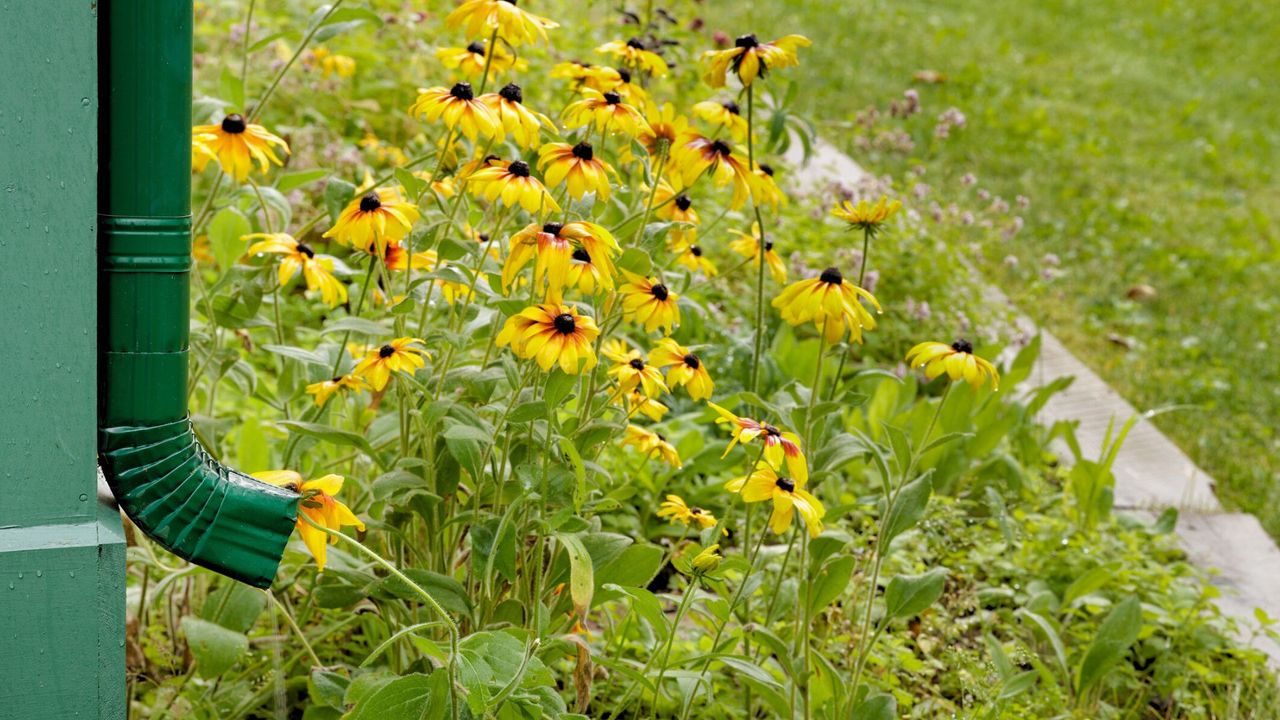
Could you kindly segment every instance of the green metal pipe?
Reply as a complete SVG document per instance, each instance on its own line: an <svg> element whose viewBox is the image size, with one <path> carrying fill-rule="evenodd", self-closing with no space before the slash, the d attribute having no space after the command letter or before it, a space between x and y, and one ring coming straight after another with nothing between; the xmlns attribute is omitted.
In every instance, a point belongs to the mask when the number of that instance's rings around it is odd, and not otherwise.
<svg viewBox="0 0 1280 720"><path fill-rule="evenodd" d="M296 521L298 494L260 482L213 459L194 437L187 411L191 252L190 168L192 69L192 0L103 0L99 5L100 110L99 219L99 462L118 503L140 530L178 556L254 586L269 587Z"/></svg>

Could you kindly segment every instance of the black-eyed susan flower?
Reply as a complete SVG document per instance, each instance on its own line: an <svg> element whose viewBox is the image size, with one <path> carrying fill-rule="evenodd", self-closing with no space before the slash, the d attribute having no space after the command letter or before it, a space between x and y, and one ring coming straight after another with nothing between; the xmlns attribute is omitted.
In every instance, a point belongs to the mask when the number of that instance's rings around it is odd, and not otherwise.
<svg viewBox="0 0 1280 720"><path fill-rule="evenodd" d="M611 263L607 266L593 258L588 250L582 247L578 247L573 250L566 279L566 287L577 287L583 294L589 296L594 295L600 288L613 288L612 267Z"/></svg>
<svg viewBox="0 0 1280 720"><path fill-rule="evenodd" d="M579 314L574 307L560 304L549 303L530 306L507 320L496 341L498 347L510 346L518 356L536 361L543 371L548 371L557 364L566 374L576 374L594 367L597 363L593 343L600 331L591 317Z"/></svg>
<svg viewBox="0 0 1280 720"><path fill-rule="evenodd" d="M758 224L753 223L751 235L735 229L728 230L736 238L729 243L730 249L745 258L750 259L753 267L758 267L760 259L759 228ZM772 240L766 236L764 258L773 279L780 284L786 282L787 272L786 266L776 251Z"/></svg>
<svg viewBox="0 0 1280 720"><path fill-rule="evenodd" d="M720 544L712 544L698 552L690 561L690 567L695 575L702 575L714 572L720 565L723 558L719 553ZM727 535L727 528L725 532Z"/></svg>
<svg viewBox="0 0 1280 720"><path fill-rule="evenodd" d="M655 366L667 368L666 377L667 384L671 387L684 386L693 400L704 400L711 397L714 384L702 359L688 348L681 345L672 338L662 338L650 352L650 360Z"/></svg>
<svg viewBox="0 0 1280 720"><path fill-rule="evenodd" d="M498 37L514 45L537 42L538 38L547 41L546 30L560 27L557 23L524 10L513 0L466 0L446 17L446 25L451 28L465 27L465 33L468 39L488 38L496 29Z"/></svg>
<svg viewBox="0 0 1280 720"><path fill-rule="evenodd" d="M618 58L632 70L642 72L656 78L665 77L669 71L668 65L661 56L647 48L641 39L633 37L626 41L617 40L606 43L596 48L596 52L611 55Z"/></svg>
<svg viewBox="0 0 1280 720"><path fill-rule="evenodd" d="M334 53L327 48L319 45L312 52L313 61L320 66L324 79L333 76L346 79L354 76L357 64L355 59L348 56Z"/></svg>
<svg viewBox="0 0 1280 720"><path fill-rule="evenodd" d="M476 171L468 177L468 188L474 195L481 196L490 202L500 201L509 207L518 205L530 214L539 216L549 212L556 212L561 209L542 183L532 176L530 166L523 160L516 160L504 165L494 164Z"/></svg>
<svg viewBox="0 0 1280 720"><path fill-rule="evenodd" d="M273 470L251 473L252 477L272 485L287 488L301 495L298 511L316 525L333 530L339 530L345 526L353 526L361 531L365 531L365 524L351 512L349 508L335 497L341 490L344 480L342 476L331 474L311 480L304 480L298 472L286 470ZM319 570L323 571L326 565L328 544L336 544L337 538L328 534L307 522L302 516L295 522L299 534L315 560Z"/></svg>
<svg viewBox="0 0 1280 720"><path fill-rule="evenodd" d="M273 146L278 146L286 155L290 152L287 142L266 130L263 125L248 123L241 114L229 114L219 124L201 125L192 128L193 137L199 136L204 137L203 144L216 156L221 169L238 182L245 182L256 160L261 174L266 174L270 164L282 166L282 161L276 154Z"/></svg>
<svg viewBox="0 0 1280 720"><path fill-rule="evenodd" d="M545 283L547 303L560 303L564 288L585 282L582 275L573 276L575 262L581 266L590 265L589 292L593 292L597 283L611 290L614 286L614 268L611 258L621 251L617 241L607 229L595 223L581 221L565 224L555 222L528 225L511 237L509 253L503 267L502 277L504 289L509 290L520 272L531 260L535 260L534 287L541 290ZM579 273L589 269L580 266Z"/></svg>
<svg viewBox="0 0 1280 720"><path fill-rule="evenodd" d="M604 66L587 66L582 86L596 90L602 93L612 91L618 93L622 98L624 102L646 111L651 108L652 102L648 93L640 84L633 82L633 73L625 68L616 68Z"/></svg>
<svg viewBox="0 0 1280 720"><path fill-rule="evenodd" d="M422 340L410 337L401 337L369 350L362 360L354 368L352 373L365 379L375 391L381 391L385 388L393 372L405 372L411 375L424 366Z"/></svg>
<svg viewBox="0 0 1280 720"><path fill-rule="evenodd" d="M538 167L543 171L547 184L553 188L565 182L570 196L577 201L592 191L600 200L608 200L610 193L609 174L617 175L611 166L595 157L592 144L584 141L571 146L566 143L547 143L540 148Z"/></svg>
<svg viewBox="0 0 1280 720"><path fill-rule="evenodd" d="M192 171L198 173L203 171L210 161L217 161L217 155L210 147L209 143L218 137L211 133L194 133L192 137Z"/></svg>
<svg viewBox="0 0 1280 720"><path fill-rule="evenodd" d="M998 390L999 376L998 372L992 363L973 354L973 345L965 339L959 339L951 344L939 342L924 342L913 347L906 355L906 363L911 367L924 367L926 377L931 381L945 372L952 381L964 380L975 388L979 388L989 381L994 391Z"/></svg>
<svg viewBox="0 0 1280 720"><path fill-rule="evenodd" d="M668 232L669 246L673 251L681 251L686 249L697 240L697 226L700 222L700 218L692 200L687 193L678 191L665 181L660 181L654 191L654 215L662 220L679 224L672 227Z"/></svg>
<svg viewBox="0 0 1280 720"><path fill-rule="evenodd" d="M685 526L695 525L704 530L717 526L718 521L712 512L696 506L690 506L678 495L668 494L660 505L656 515L673 524L678 523Z"/></svg>
<svg viewBox="0 0 1280 720"><path fill-rule="evenodd" d="M648 364L640 350L630 348L623 353L611 346L602 350L602 354L614 362L607 373L619 384L619 392L628 393L639 389L645 396L656 397L661 393L667 391L667 387L658 368Z"/></svg>
<svg viewBox="0 0 1280 720"><path fill-rule="evenodd" d="M722 457L727 455L737 443L747 444L759 437L764 447L763 456L770 464L781 467L785 464L788 472L802 483L807 482L808 476L807 462L800 445L800 439L795 433L782 430L770 424L749 418L738 416L718 405L708 402L709 406L717 412L716 424L726 424L732 433L732 439Z"/></svg>
<svg viewBox="0 0 1280 720"><path fill-rule="evenodd" d="M578 86L585 82L595 68L591 64L576 59L557 63L553 65L549 73L550 78L568 80L573 84L573 89L576 90Z"/></svg>
<svg viewBox="0 0 1280 720"><path fill-rule="evenodd" d="M280 255L278 274L279 286L284 287L300 270L309 291L319 291L322 299L330 308L346 302L348 295L346 286L333 275L334 261L331 257L317 255L311 247L284 233L254 233L243 236L244 240L259 239L247 249L247 254L254 255L265 253Z"/></svg>
<svg viewBox="0 0 1280 720"><path fill-rule="evenodd" d="M797 49L811 45L811 41L801 35L789 35L771 42L761 43L753 33L737 37L732 48L718 51L714 50L704 52L702 59L706 69L702 79L713 88L724 87L728 73L732 71L744 86L750 86L757 78L765 75L768 71L798 65Z"/></svg>
<svg viewBox="0 0 1280 720"><path fill-rule="evenodd" d="M871 293L845 280L841 272L833 267L828 267L817 277L798 281L786 287L772 302L774 307L779 308L782 318L793 326L812 321L824 335L827 342L837 342L844 334L847 326L852 342L862 342L862 330L872 330L877 326L874 317L862 303L861 299L867 300L877 311L881 311L880 305Z"/></svg>
<svg viewBox="0 0 1280 720"><path fill-rule="evenodd" d="M773 167L766 164L758 164L753 171L754 182L751 187L753 200L757 205L770 207L776 213L782 205L788 200L776 183Z"/></svg>
<svg viewBox="0 0 1280 720"><path fill-rule="evenodd" d="M731 100L707 100L695 104L693 108L694 115L715 126L728 130L734 139L745 142L748 130L748 124L746 118L742 117L740 109L737 103Z"/></svg>
<svg viewBox="0 0 1280 720"><path fill-rule="evenodd" d="M523 105L523 92L521 86L511 82L496 93L487 93L479 99L490 107L500 120L505 132L515 140L521 147L532 148L539 143L541 130L544 126L554 132L556 127L548 117Z"/></svg>
<svg viewBox="0 0 1280 720"><path fill-rule="evenodd" d="M669 410L668 406L653 398L646 395L637 388L631 392L619 395L615 394L611 399L615 404L624 406L626 410L626 417L630 419L640 414L655 422L659 422Z"/></svg>
<svg viewBox="0 0 1280 720"><path fill-rule="evenodd" d="M781 476L766 462L760 462L750 475L729 481L725 487L728 491L740 494L744 502L772 502L772 510L769 525L774 533L781 534L790 529L795 515L799 514L810 536L816 538L823 530L822 518L825 514L825 509L819 500L805 489L806 480L796 477Z"/></svg>
<svg viewBox="0 0 1280 720"><path fill-rule="evenodd" d="M502 123L490 107L475 97L473 89L469 82L458 82L450 88L438 87L422 90L408 111L411 115L421 117L430 122L442 121L446 128L460 132L474 143L479 135L500 140L504 135Z"/></svg>
<svg viewBox="0 0 1280 720"><path fill-rule="evenodd" d="M315 395L314 402L317 407L323 407L331 397L344 391L354 392L364 390L368 388L363 378L351 374L336 377L316 383L308 384L305 389L307 394Z"/></svg>
<svg viewBox="0 0 1280 720"><path fill-rule="evenodd" d="M705 254L701 246L693 243L687 243L676 257L676 263L695 272L699 272L708 277L715 277L718 271L715 265Z"/></svg>
<svg viewBox="0 0 1280 720"><path fill-rule="evenodd" d="M602 93L590 88L583 88L580 99L567 106L562 115L562 120L567 128L573 129L588 126L601 129L607 132L622 132L631 137L637 137L647 124L640 110L624 101L621 95L613 89Z"/></svg>
<svg viewBox="0 0 1280 720"><path fill-rule="evenodd" d="M665 153L669 154L676 143L687 131L688 121L685 117L677 113L675 107L670 103L666 103L659 109L649 111L646 115L646 125L636 137L651 157L657 157Z"/></svg>
<svg viewBox="0 0 1280 720"><path fill-rule="evenodd" d="M691 186L704 173L710 175L716 186L733 185L733 193L730 204L733 209L739 209L751 195L755 180L754 176L746 167L745 159L738 156L731 145L723 140L714 140L690 131L678 142L674 155L681 181L685 187Z"/></svg>
<svg viewBox="0 0 1280 720"><path fill-rule="evenodd" d="M618 289L621 294L624 318L641 324L647 331L652 332L661 327L670 331L680 323L680 314L678 304L678 295L672 291L656 277L648 278L624 270L623 274L627 282Z"/></svg>
<svg viewBox="0 0 1280 720"><path fill-rule="evenodd" d="M847 200L832 209L831 214L849 224L851 228L861 230L873 237L881 230L886 222L896 214L901 207L901 202L896 200L890 201L886 196L882 196L873 204L864 198L856 204Z"/></svg>
<svg viewBox="0 0 1280 720"><path fill-rule="evenodd" d="M399 244L420 216L417 207L412 203L402 200L399 190L394 188L386 188L371 191L351 201L342 211L333 227L324 233L323 237L335 239L339 244L355 247L367 253L382 256L389 245Z"/></svg>
<svg viewBox="0 0 1280 720"><path fill-rule="evenodd" d="M621 445L633 447L645 455L655 455L660 459L675 468L679 469L682 465L677 449L660 434L641 427L628 424Z"/></svg>
<svg viewBox="0 0 1280 720"><path fill-rule="evenodd" d="M445 68L458 70L464 77L471 79L483 77L487 63L491 76L495 76L513 69L520 70L527 66L527 62L514 56L500 44L494 48L492 59L487 58L487 41L476 40L463 47L442 47L436 49L435 54Z"/></svg>

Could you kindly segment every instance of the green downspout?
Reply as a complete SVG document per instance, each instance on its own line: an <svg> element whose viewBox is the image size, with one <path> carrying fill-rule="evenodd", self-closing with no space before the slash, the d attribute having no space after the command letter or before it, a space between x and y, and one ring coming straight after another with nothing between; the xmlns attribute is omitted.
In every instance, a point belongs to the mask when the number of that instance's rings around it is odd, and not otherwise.
<svg viewBox="0 0 1280 720"><path fill-rule="evenodd" d="M139 529L177 556L257 587L269 587L296 521L298 494L253 479L214 460L194 437L187 411L191 235L190 180L192 69L192 0L104 0L99 7L100 100L99 227L100 272L99 335L99 462L118 503Z"/></svg>

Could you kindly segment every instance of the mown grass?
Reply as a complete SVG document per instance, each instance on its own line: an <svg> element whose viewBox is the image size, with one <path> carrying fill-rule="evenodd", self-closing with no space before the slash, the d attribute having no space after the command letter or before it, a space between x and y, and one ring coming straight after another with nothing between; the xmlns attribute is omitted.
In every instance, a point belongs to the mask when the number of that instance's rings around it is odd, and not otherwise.
<svg viewBox="0 0 1280 720"><path fill-rule="evenodd" d="M1280 416L1280 366L1277 343L1280 188L1275 183L1280 137L1273 72L1280 66L1280 4L1243 1L1133 3L1122 0L971 0L941 4L925 0L717 3L708 9L708 26L734 35L752 29L765 36L802 31L816 42L805 58L804 107L830 139L858 155L850 142L855 111L900 95L918 70L930 69L947 76L943 84L916 84L928 123L952 104L967 114L968 126L943 143L920 138L911 163L924 162L934 198L944 205L963 192L955 179L972 171L982 187L1009 200L1019 193L1032 199L1025 230L1006 245L986 248L988 276L1140 408L1186 403L1197 409L1163 415L1156 422L1217 479L1219 494L1228 505L1257 513L1271 533L1280 537L1280 459L1276 429ZM1046 253L1058 255L1060 275L1048 281L1042 275ZM1156 289L1155 298L1133 301L1127 293L1141 283Z"/></svg>

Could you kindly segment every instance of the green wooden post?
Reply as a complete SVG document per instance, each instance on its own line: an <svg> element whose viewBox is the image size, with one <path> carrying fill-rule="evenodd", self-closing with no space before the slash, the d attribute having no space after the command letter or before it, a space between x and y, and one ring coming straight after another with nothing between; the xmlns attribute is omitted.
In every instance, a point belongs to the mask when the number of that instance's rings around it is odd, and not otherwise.
<svg viewBox="0 0 1280 720"><path fill-rule="evenodd" d="M29 719L124 718L125 548L118 511L98 499L96 460L97 396L97 238L98 81L96 4L92 0L48 2L0 2L0 336L4 341L4 375L0 385L0 717Z"/></svg>

